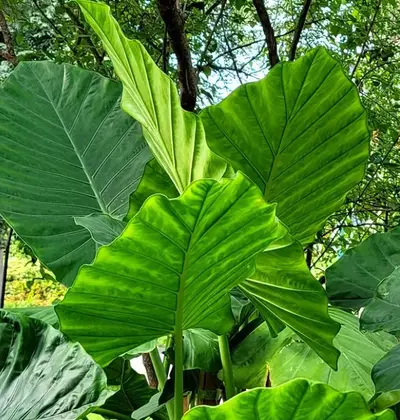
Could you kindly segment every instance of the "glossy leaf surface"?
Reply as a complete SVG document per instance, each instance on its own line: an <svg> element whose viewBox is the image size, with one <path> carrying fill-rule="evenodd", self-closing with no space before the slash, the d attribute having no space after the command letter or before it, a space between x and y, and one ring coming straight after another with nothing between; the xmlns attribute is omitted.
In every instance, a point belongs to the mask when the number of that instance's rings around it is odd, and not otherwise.
<svg viewBox="0 0 400 420"><path fill-rule="evenodd" d="M317 48L292 63L281 63L273 68L263 80L242 85L218 105L208 107L200 115L206 131L207 141L212 150L227 160L233 167L246 173L263 190L267 202L278 202L277 213L279 218L287 225L294 237L303 243L310 242L327 217L341 206L348 191L363 178L368 156L369 136L366 113L360 102L357 89L344 72L339 63L322 48Z"/></svg>
<svg viewBox="0 0 400 420"><path fill-rule="evenodd" d="M128 209L129 196L136 186L151 155L143 137L139 124L120 110L121 85L92 72L86 71L66 64L60 65L48 62L22 62L0 88L0 212L18 234L34 251L40 261L55 273L58 281L70 286L80 266L93 260L95 253L95 243L86 229L75 224L74 217L103 213L118 218L124 217Z"/></svg>
<svg viewBox="0 0 400 420"><path fill-rule="evenodd" d="M183 420L316 420L396 420L393 412L388 410L378 414L372 414L368 409L366 402L360 394L354 393L341 393L324 384L310 383L305 380L298 379L274 388L257 388L240 394L221 405L216 407L199 406L192 409L184 415Z"/></svg>
<svg viewBox="0 0 400 420"><path fill-rule="evenodd" d="M112 17L109 6L99 3L82 0L77 0L87 21L103 42L104 47L113 63L115 72L123 84L124 88L122 103L122 108L130 115L142 124L145 137L154 155L171 178L180 193L193 181L204 178L220 179L224 173L227 166L224 160L213 154L207 145L203 126L199 118L196 114L184 111L181 107L180 100L175 84L154 62L141 43L136 40L130 40L125 37L116 20Z"/></svg>
<svg viewBox="0 0 400 420"><path fill-rule="evenodd" d="M254 270L254 256L273 242L285 236L287 231L276 219L275 206L266 204L258 188L240 172L235 179L222 181L204 180L193 183L180 198L170 200L162 195L154 195L147 200L137 215L133 217L122 234L111 245L100 248L93 265L82 267L74 284L62 302L56 308L62 330L72 339L80 341L87 351L102 364L107 364L118 356L141 344L181 329L200 328L208 329L217 334L227 333L232 327L233 321L230 304L229 291Z"/></svg>
<svg viewBox="0 0 400 420"><path fill-rule="evenodd" d="M74 420L86 411L103 404L107 398L113 394L107 387L106 376L100 367L89 357L78 343L68 343L65 338L60 332L40 321L23 316L0 311L0 419L5 420L46 420L50 419L65 420Z"/></svg>

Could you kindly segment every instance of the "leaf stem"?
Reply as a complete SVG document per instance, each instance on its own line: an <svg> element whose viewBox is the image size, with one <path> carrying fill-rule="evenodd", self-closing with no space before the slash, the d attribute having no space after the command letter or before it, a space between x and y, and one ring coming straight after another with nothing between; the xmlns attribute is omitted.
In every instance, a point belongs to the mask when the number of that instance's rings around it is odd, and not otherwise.
<svg viewBox="0 0 400 420"><path fill-rule="evenodd" d="M149 354L157 377L158 383L158 390L161 391L163 390L165 384L167 379L166 374L158 349L158 347L154 348Z"/></svg>
<svg viewBox="0 0 400 420"><path fill-rule="evenodd" d="M183 416L183 340L182 336L183 332L181 323L176 323L175 338L175 386L174 390L175 412L175 420L180 420Z"/></svg>
<svg viewBox="0 0 400 420"><path fill-rule="evenodd" d="M225 384L226 398L229 399L235 396L236 392L234 382L232 364L229 346L228 336L226 335L218 336L218 340L221 359L223 372L224 384Z"/></svg>
<svg viewBox="0 0 400 420"><path fill-rule="evenodd" d="M94 414L95 413L102 415L118 420L131 420L133 419L129 416L115 412L114 411L101 408L97 408L94 410Z"/></svg>
<svg viewBox="0 0 400 420"><path fill-rule="evenodd" d="M162 361L157 347L149 353L157 377L158 383L158 389L161 393L163 389L167 380L167 377L164 366ZM174 411L173 402L171 399L166 405L168 416L170 420L174 420Z"/></svg>

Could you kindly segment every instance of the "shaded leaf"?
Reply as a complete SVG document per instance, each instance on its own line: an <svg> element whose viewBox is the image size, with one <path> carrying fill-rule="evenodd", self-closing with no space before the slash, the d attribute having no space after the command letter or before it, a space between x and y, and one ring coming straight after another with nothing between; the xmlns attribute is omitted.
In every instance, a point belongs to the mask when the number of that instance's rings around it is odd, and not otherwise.
<svg viewBox="0 0 400 420"><path fill-rule="evenodd" d="M40 261L56 274L57 280L70 287L80 266L93 260L96 246L87 230L75 224L74 217L103 213L118 218L124 217L128 209L129 196L135 189L151 155L143 137L139 124L120 110L121 85L94 73L67 64L61 65L48 62L22 62L1 87L0 108L0 213L15 230L20 238L30 246Z"/></svg>
<svg viewBox="0 0 400 420"><path fill-rule="evenodd" d="M266 323L262 323L231 350L231 354L234 378L236 387L244 389L248 389L262 386L266 386L268 370L268 363L272 358L283 346L289 342L293 333L288 329L284 329L277 337L273 338Z"/></svg>
<svg viewBox="0 0 400 420"><path fill-rule="evenodd" d="M86 228L90 233L93 239L98 246L107 245L112 242L115 238L121 234L126 225L126 223L122 221L105 214L92 214L87 216L81 217L75 217L75 223Z"/></svg>
<svg viewBox="0 0 400 420"><path fill-rule="evenodd" d="M327 287L327 291L331 303L340 307L347 308L358 309L369 304L374 297L378 284L384 279L391 275L396 268L400 266L400 227L389 232L373 234L354 249L349 250L335 263L326 270Z"/></svg>
<svg viewBox="0 0 400 420"><path fill-rule="evenodd" d="M326 383L340 391L358 391L366 398L371 398L375 392L371 376L371 372L374 365L385 353L382 349L369 340L367 336L359 331L359 323L358 318L351 314L340 310L331 308L330 313L333 319L341 323L342 327L334 340L334 344L341 353L338 362L338 371L334 371L319 359L309 346L293 337L292 342L274 356L270 362L272 385L279 385L291 379L303 377L307 379ZM393 346L392 336L379 335L379 340L386 341L389 346Z"/></svg>
<svg viewBox="0 0 400 420"><path fill-rule="evenodd" d="M379 410L381 410L394 405L400 402L400 344L397 344L375 364L372 370L372 379L375 385L375 390L377 397L374 401L374 407Z"/></svg>
<svg viewBox="0 0 400 420"><path fill-rule="evenodd" d="M169 198L175 198L179 196L179 194L171 179L154 158L147 163L143 176L137 188L131 196L130 201L129 210L125 220L130 220L140 209L140 208L147 198L156 193L161 193L165 195Z"/></svg>
<svg viewBox="0 0 400 420"><path fill-rule="evenodd" d="M301 245L296 242L288 247L259 254L256 259L256 270L254 274L239 286L240 288L252 302L269 325L271 332L276 335L284 326L282 322L294 331L330 366L336 369L339 353L332 343L341 325L330 318L328 311L328 301L325 291L321 285L312 275L307 267Z"/></svg>
<svg viewBox="0 0 400 420"><path fill-rule="evenodd" d="M51 419L74 420L82 414L104 403L106 399L114 393L107 388L106 376L100 367L89 357L78 343L70 344L60 332L39 320L20 315L13 314L0 310L0 418L6 420L40 420Z"/></svg>
<svg viewBox="0 0 400 420"><path fill-rule="evenodd" d="M197 329L189 329L184 331L183 340L183 367L185 370L192 369L200 369L207 372L217 372L221 367L221 363L219 351L218 336L211 331L195 328Z"/></svg>
<svg viewBox="0 0 400 420"><path fill-rule="evenodd" d="M158 392L150 388L144 375L139 374L130 366L130 361L122 358L118 358L111 363L105 370L107 376L108 384L120 387L119 391L108 399L102 408L110 410L130 417L134 410L138 409L148 403L151 397ZM166 412L162 412L153 414L154 420L159 420L168 419Z"/></svg>

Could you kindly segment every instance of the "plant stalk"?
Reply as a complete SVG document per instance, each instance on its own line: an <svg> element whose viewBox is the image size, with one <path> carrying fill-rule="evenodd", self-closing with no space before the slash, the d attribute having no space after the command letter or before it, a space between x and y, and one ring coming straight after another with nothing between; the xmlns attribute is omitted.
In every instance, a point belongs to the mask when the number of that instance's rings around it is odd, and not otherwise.
<svg viewBox="0 0 400 420"><path fill-rule="evenodd" d="M174 390L175 412L175 420L180 420L183 416L183 350L182 327L176 328L175 337L175 386ZM182 325L181 323L177 323L177 325Z"/></svg>
<svg viewBox="0 0 400 420"><path fill-rule="evenodd" d="M225 385L226 399L229 399L235 396L236 392L234 384L233 371L231 358L229 346L228 336L226 335L218 336L218 340L221 360L222 364L224 383Z"/></svg>
<svg viewBox="0 0 400 420"><path fill-rule="evenodd" d="M157 377L158 383L158 389L161 393L163 389L167 380L167 377L164 366L162 361L157 347L149 353ZM173 399L166 404L169 420L174 420L174 414Z"/></svg>

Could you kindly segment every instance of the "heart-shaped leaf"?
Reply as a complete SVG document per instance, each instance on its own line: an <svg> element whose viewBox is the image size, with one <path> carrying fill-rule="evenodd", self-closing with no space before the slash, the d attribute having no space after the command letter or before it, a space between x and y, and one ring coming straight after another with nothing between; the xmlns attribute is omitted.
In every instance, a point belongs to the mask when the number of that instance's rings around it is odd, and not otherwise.
<svg viewBox="0 0 400 420"><path fill-rule="evenodd" d="M92 72L86 71L66 64L62 65L46 62L22 62L1 87L0 104L0 213L19 235L33 250L42 263L55 273L58 281L70 286L80 266L93 260L96 246L87 230L75 224L74 217L92 214L105 214L117 218L124 217L128 209L129 196L136 187L151 155L143 137L139 124L120 110L121 85Z"/></svg>
<svg viewBox="0 0 400 420"><path fill-rule="evenodd" d="M162 195L154 195L148 199L137 214L130 221L121 236L109 245L100 248L92 265L83 267L65 298L56 308L62 330L72 339L79 341L94 358L102 364L106 364L125 352L152 339L172 333L180 333L181 329L200 328L208 329L217 334L224 334L232 328L233 320L230 305L229 291L254 270L254 256L273 242L286 236L287 230L275 217L275 205L266 204L257 186L240 172L235 179L222 181L204 180L193 182L180 198L170 200Z"/></svg>

